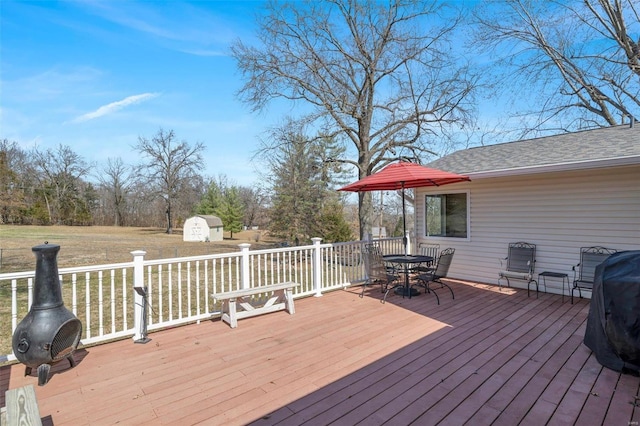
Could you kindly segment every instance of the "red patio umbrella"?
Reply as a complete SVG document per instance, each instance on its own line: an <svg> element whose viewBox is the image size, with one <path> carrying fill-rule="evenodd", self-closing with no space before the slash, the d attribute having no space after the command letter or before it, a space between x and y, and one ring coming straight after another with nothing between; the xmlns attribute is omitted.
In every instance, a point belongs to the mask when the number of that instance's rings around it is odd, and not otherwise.
<svg viewBox="0 0 640 426"><path fill-rule="evenodd" d="M402 190L403 223L405 254L407 249L405 201L404 192L405 188L411 188L433 186L439 186L466 181L470 181L470 177L426 167L413 163L400 161L388 165L378 172L357 181L339 189L341 191L348 191L357 192L381 190Z"/></svg>

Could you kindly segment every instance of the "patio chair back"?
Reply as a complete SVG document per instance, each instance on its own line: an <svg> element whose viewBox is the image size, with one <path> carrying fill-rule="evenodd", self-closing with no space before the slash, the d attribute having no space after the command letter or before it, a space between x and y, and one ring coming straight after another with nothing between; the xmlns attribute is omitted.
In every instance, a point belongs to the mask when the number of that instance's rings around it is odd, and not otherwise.
<svg viewBox="0 0 640 426"><path fill-rule="evenodd" d="M536 285L536 292L538 287L537 281L533 279L536 257L536 245L530 243L519 241L521 242L510 243L508 247L508 256L506 259L506 268L504 268L503 259L499 260L501 265L504 269L499 272L498 282L501 290L502 284L502 279L507 279L507 286L510 286L510 279L523 280L527 282L527 289L529 293L529 288L532 283Z"/></svg>
<svg viewBox="0 0 640 426"><path fill-rule="evenodd" d="M363 258L368 282L387 281L388 277L387 270L385 263L381 254L375 252L375 251L367 252L363 253Z"/></svg>
<svg viewBox="0 0 640 426"><path fill-rule="evenodd" d="M580 263L572 267L574 274L573 286L571 290L571 301L572 305L575 291L578 290L580 299L582 297L581 290L584 289L591 291L593 288L595 277L596 267L606 260L611 255L617 252L617 250L607 248L599 246L595 246L591 247L584 247L580 249Z"/></svg>
<svg viewBox="0 0 640 426"><path fill-rule="evenodd" d="M380 248L373 247L365 247L364 251L362 255L365 267L366 279L359 297L364 297L365 289L367 285L377 283L381 285L381 289L384 294L382 301L384 303L388 292L391 287L392 282L396 281L398 277L393 272L389 270L379 249Z"/></svg>
<svg viewBox="0 0 640 426"><path fill-rule="evenodd" d="M580 287L592 287L595 277L595 273L596 267L607 259L612 254L616 253L616 250L598 246L592 247L584 247L580 249L580 263L577 265L578 269L576 282L581 283Z"/></svg>
<svg viewBox="0 0 640 426"><path fill-rule="evenodd" d="M417 275L418 284L415 285L425 287L425 293L433 294L436 298L438 304L439 306L439 297L436 291L436 288L448 288L452 296L452 299L456 299L452 288L448 284L441 280L442 278L446 278L452 261L455 250L454 248L447 248L440 253L435 268L426 273ZM435 283L439 285L439 287L434 287Z"/></svg>
<svg viewBox="0 0 640 426"><path fill-rule="evenodd" d="M377 254L382 255L382 251L378 243L365 243L364 246L364 253L373 253Z"/></svg>
<svg viewBox="0 0 640 426"><path fill-rule="evenodd" d="M524 242L509 243L506 271L533 274L535 262L535 257L536 245Z"/></svg>
<svg viewBox="0 0 640 426"><path fill-rule="evenodd" d="M418 253L423 256L429 256L434 260L428 263L421 264L411 269L411 271L415 273L419 273L430 272L433 268L434 263L437 261L439 255L440 245L438 244L434 244L420 243Z"/></svg>
<svg viewBox="0 0 640 426"><path fill-rule="evenodd" d="M423 243L419 244L419 254L425 256L429 256L433 258L434 260L439 258L438 257L440 248L440 244L430 244Z"/></svg>
<svg viewBox="0 0 640 426"><path fill-rule="evenodd" d="M447 277L450 266L452 262L453 257L455 250L454 248L447 248L441 252L437 262L437 264L433 274L433 280L435 281Z"/></svg>

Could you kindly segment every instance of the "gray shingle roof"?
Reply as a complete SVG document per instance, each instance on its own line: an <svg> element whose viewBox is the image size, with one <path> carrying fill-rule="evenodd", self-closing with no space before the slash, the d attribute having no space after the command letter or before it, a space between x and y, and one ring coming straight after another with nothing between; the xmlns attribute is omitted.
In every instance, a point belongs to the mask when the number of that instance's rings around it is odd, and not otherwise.
<svg viewBox="0 0 640 426"><path fill-rule="evenodd" d="M576 168L587 163L593 164L609 160L624 159L627 163L640 164L640 124L633 125L623 125L576 132L525 140L471 148L458 151L429 163L428 166L451 172L466 174L500 172L524 173L527 169L540 168L561 165L566 169Z"/></svg>
<svg viewBox="0 0 640 426"><path fill-rule="evenodd" d="M218 217L213 215L198 215L198 217L204 218L206 222L209 227L219 227L223 226L222 220Z"/></svg>

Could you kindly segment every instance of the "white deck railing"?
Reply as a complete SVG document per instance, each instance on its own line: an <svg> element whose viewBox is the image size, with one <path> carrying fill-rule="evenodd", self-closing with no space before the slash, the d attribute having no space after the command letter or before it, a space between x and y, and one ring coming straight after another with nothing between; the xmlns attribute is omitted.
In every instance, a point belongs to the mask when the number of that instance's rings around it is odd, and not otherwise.
<svg viewBox="0 0 640 426"><path fill-rule="evenodd" d="M82 343L86 345L131 336L136 340L150 330L213 318L220 315L221 306L214 302L213 296L218 292L258 287L285 281L293 281L300 284L293 297L321 296L323 292L344 288L364 281L365 273L361 253L364 241L342 243L322 244L320 238L313 238L313 245L250 251L250 244L240 244L238 252L156 260L144 260L145 251L134 251L132 262L58 269L65 306L83 322ZM15 360L11 347L12 332L28 312L32 302L35 271L0 274L0 362ZM402 237L377 240L385 253L403 252Z"/></svg>

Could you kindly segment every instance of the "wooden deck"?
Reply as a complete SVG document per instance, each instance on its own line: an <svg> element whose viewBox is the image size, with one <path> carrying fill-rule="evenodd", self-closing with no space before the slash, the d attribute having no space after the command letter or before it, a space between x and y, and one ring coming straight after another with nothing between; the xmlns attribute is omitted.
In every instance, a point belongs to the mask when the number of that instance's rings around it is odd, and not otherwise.
<svg viewBox="0 0 640 426"><path fill-rule="evenodd" d="M550 294L528 297L526 291L469 283L454 283L455 300L445 291L440 291L440 307L431 294L407 299L394 295L381 305L379 288L372 289L363 299L358 297L359 287L296 301L296 315L279 312L243 320L235 330L218 320L152 333L148 344L134 344L130 339L88 348L75 353L78 364L73 370L61 362L47 385L37 388L37 377L24 377L23 365L0 367L0 405L4 405L4 390L34 383L44 425L173 424L237 425L241 424L326 425L385 424L396 425L520 425L628 425L640 422L638 399L640 378L621 374L602 367L582 342L589 305L587 299L571 305L568 298Z"/></svg>

